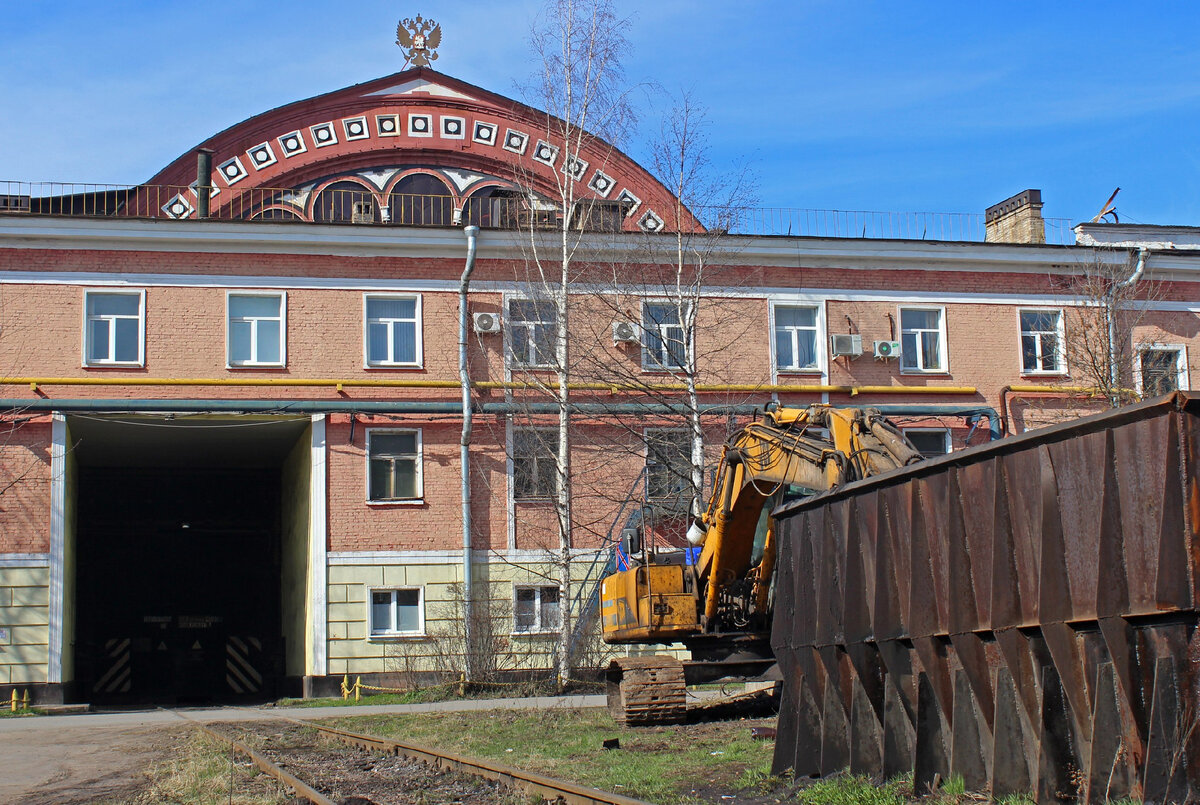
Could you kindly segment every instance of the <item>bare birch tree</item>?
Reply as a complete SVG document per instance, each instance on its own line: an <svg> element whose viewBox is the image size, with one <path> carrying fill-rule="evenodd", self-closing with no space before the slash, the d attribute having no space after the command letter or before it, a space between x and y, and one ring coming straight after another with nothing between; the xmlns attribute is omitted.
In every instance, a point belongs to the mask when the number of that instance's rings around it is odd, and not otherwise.
<svg viewBox="0 0 1200 805"><path fill-rule="evenodd" d="M1144 251L1131 252L1096 249L1077 274L1067 284L1067 291L1082 302L1068 310L1063 350L1067 366L1079 376L1080 385L1091 390L1092 395L1106 400L1112 408L1137 400L1134 366L1140 355L1152 343L1137 336L1150 306L1161 294L1160 284L1144 278L1148 254ZM1023 359L1028 363L1030 357L1028 347L1023 343Z"/></svg>
<svg viewBox="0 0 1200 805"><path fill-rule="evenodd" d="M630 284L625 266L613 265L602 295L614 317L634 321L641 330L640 361L615 361L600 351L589 367L592 376L636 391L668 412L666 419L681 423L688 431L690 447L686 476L679 479L687 485L688 510L695 516L702 509L705 462L705 434L702 378L728 378L735 368L738 342L751 333L753 318L729 315L730 300L713 298L712 291L723 282L745 286L748 269L728 265L739 249L736 241L727 234L753 199L747 170L722 175L709 162L707 114L689 93L682 93L670 107L650 148L651 169L671 195L671 207L662 213L664 225L660 233L647 233L638 261L638 284ZM706 312L710 321L720 319L720 328L705 327Z"/></svg>
<svg viewBox="0 0 1200 805"><path fill-rule="evenodd" d="M571 642L572 626L571 602L574 537L571 405L570 386L574 363L571 339L571 291L578 281L585 234L574 224L580 193L577 185L590 167L584 153L611 153L635 121L621 66L629 45L622 32L625 22L617 17L610 0L550 0L532 33L531 44L539 72L527 92L531 105L546 112L542 141L532 146L532 160L550 166L555 194L550 199L535 191L531 173L517 179L527 190L530 209L522 224L528 236L527 271L531 297L548 302L554 313L552 358L547 366L554 379L546 382L536 373L529 374L531 387L552 401L557 415L554 509L558 541L555 551L561 596L557 671L560 685L565 684L572 674Z"/></svg>

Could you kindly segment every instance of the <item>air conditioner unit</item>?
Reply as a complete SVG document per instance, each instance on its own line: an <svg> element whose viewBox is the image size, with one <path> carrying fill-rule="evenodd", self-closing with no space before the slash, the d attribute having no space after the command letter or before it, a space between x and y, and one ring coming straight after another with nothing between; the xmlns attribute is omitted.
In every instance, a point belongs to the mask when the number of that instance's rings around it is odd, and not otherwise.
<svg viewBox="0 0 1200 805"><path fill-rule="evenodd" d="M495 313L485 312L478 312L473 314L474 332L482 334L494 334L501 332L501 321L499 315Z"/></svg>
<svg viewBox="0 0 1200 805"><path fill-rule="evenodd" d="M873 344L873 352L876 359L879 360L892 359L900 357L902 351L900 342L892 341L875 341Z"/></svg>
<svg viewBox="0 0 1200 805"><path fill-rule="evenodd" d="M863 353L861 334L835 334L830 336L831 342L831 353L833 357L846 356L852 358L861 356Z"/></svg>
<svg viewBox="0 0 1200 805"><path fill-rule="evenodd" d="M641 330L640 326L633 322L627 321L619 321L612 324L612 335L614 343L639 343L641 339Z"/></svg>

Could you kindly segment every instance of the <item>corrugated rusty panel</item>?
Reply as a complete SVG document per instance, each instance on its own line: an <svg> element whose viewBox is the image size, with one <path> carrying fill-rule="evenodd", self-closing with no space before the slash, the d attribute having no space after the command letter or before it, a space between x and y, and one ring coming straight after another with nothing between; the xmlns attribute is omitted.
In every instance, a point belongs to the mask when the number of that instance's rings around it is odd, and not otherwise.
<svg viewBox="0 0 1200 805"><path fill-rule="evenodd" d="M880 776L912 771L918 788L953 773L994 794L1031 793L1042 803L1077 798L1091 803L1128 797L1180 802L1200 797L1200 614L1195 600L1200 549L1200 401L1183 394L999 442L848 486L831 494L782 508L776 607L789 621L772 635L786 683L774 766L804 774L829 774L845 769Z"/></svg>

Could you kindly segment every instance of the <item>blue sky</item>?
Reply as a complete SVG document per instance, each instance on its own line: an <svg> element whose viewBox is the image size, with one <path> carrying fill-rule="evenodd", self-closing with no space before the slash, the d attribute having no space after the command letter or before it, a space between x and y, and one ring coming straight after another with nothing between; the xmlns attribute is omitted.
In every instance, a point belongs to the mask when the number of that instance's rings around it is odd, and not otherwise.
<svg viewBox="0 0 1200 805"><path fill-rule="evenodd" d="M747 163L756 175L760 206L855 210L977 212L1028 186L1042 189L1046 216L1089 219L1118 185L1121 220L1200 225L1200 8L1186 3L1051 3L1006 5L941 2L631 2L616 0L632 47L625 68L630 83L656 83L671 91L688 89L709 111L713 165L732 171ZM205 138L260 111L400 70L404 59L393 43L397 19L421 13L442 23L445 38L434 68L513 98L532 71L526 36L542 4L534 0L427 2L252 2L12 0L0 4L0 33L6 66L0 73L0 180L138 183ZM639 92L641 125L626 150L642 159L664 104Z"/></svg>

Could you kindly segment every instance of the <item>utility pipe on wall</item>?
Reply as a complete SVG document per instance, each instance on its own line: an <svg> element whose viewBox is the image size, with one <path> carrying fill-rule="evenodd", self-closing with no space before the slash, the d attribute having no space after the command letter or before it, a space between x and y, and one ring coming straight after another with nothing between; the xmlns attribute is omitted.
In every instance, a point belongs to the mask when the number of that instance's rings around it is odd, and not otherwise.
<svg viewBox="0 0 1200 805"><path fill-rule="evenodd" d="M1118 407L1120 402L1118 354L1115 343L1116 339L1116 328L1114 312L1115 301L1117 293L1135 284L1140 278L1144 271L1149 249L1143 247L1138 250L1138 257L1135 270L1128 278L1112 285L1107 296L1106 315L1108 327L1109 387L1109 400L1112 407Z"/></svg>
<svg viewBox="0 0 1200 805"><path fill-rule="evenodd" d="M464 615L463 622L464 646L464 671L466 682L474 681L474 666L472 653L474 632L473 624L474 604L472 577L472 516L470 500L471 492L469 469L469 450L472 432L472 414L471 387L468 366L468 327L469 319L467 302L470 278L474 268L479 227L467 226L464 230L467 240L467 251L465 267L460 280L459 297L459 370L462 400L461 410L463 419L460 446L462 525L462 548Z"/></svg>

